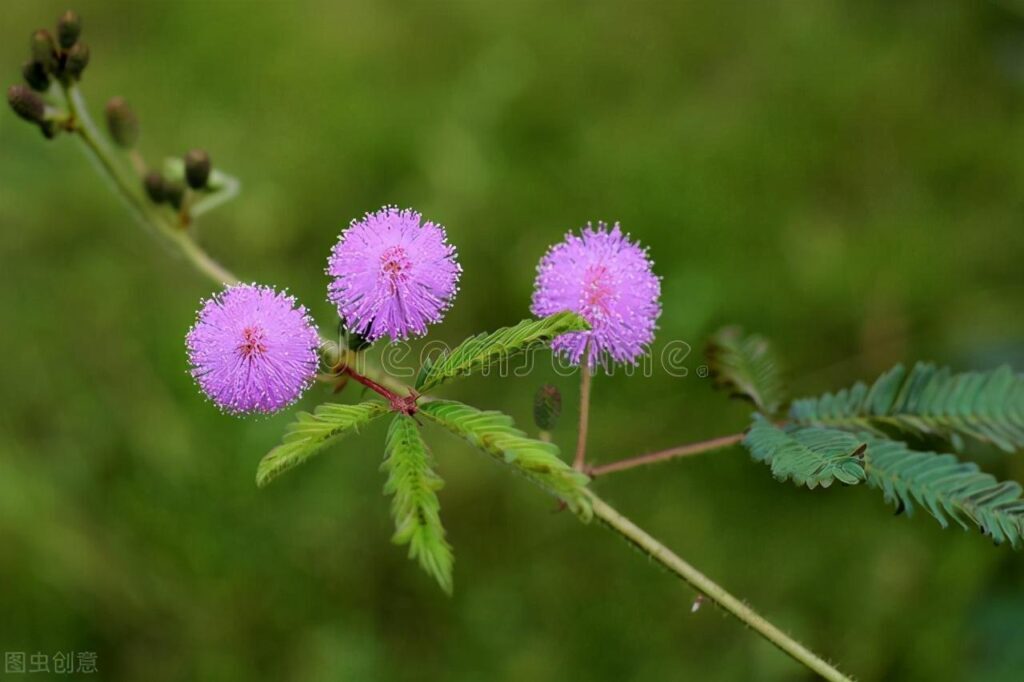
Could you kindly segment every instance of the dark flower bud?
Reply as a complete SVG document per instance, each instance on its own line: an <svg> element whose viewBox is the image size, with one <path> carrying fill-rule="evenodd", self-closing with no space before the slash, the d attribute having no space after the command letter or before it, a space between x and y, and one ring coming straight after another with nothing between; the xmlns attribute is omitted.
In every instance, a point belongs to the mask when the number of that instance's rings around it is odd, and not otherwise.
<svg viewBox="0 0 1024 682"><path fill-rule="evenodd" d="M41 121L40 125L40 129L44 137L49 140L54 139L59 131L59 127L56 121L48 120Z"/></svg>
<svg viewBox="0 0 1024 682"><path fill-rule="evenodd" d="M8 88L7 95L8 103L17 115L27 121L40 124L45 120L45 104L40 96L26 85L14 85Z"/></svg>
<svg viewBox="0 0 1024 682"><path fill-rule="evenodd" d="M81 32L81 21L79 15L72 10L67 10L59 19L57 25L57 32L59 45L65 49L69 49L76 43Z"/></svg>
<svg viewBox="0 0 1024 682"><path fill-rule="evenodd" d="M538 428L545 431L550 431L554 429L561 414L562 402L562 397L558 388L551 385L544 385L538 389L535 395L534 406L534 419Z"/></svg>
<svg viewBox="0 0 1024 682"><path fill-rule="evenodd" d="M56 52L56 46L50 33L44 29L39 29L32 34L30 44L30 48L32 59L40 63L49 73L55 73L58 64Z"/></svg>
<svg viewBox="0 0 1024 682"><path fill-rule="evenodd" d="M89 62L90 56L90 51L88 45L81 42L74 44L67 53L65 61L65 73L76 80L80 80L82 74Z"/></svg>
<svg viewBox="0 0 1024 682"><path fill-rule="evenodd" d="M339 322L338 331L341 342L344 346L353 351L360 351L365 349L372 345L372 342L368 340L362 335L348 329L343 321Z"/></svg>
<svg viewBox="0 0 1024 682"><path fill-rule="evenodd" d="M167 198L165 181L161 173L155 170L149 172L145 175L143 183L145 191L150 200L157 204L163 203Z"/></svg>
<svg viewBox="0 0 1024 682"><path fill-rule="evenodd" d="M176 209L180 209L184 200L186 189L184 183L176 180L169 180L164 182L164 195L167 201Z"/></svg>
<svg viewBox="0 0 1024 682"><path fill-rule="evenodd" d="M134 112L123 97L118 96L109 100L105 108L105 113L108 130L111 137L118 146L128 149L133 148L139 136L139 122Z"/></svg>
<svg viewBox="0 0 1024 682"><path fill-rule="evenodd" d="M189 186L194 189L203 189L207 184L211 170L211 163L209 155L206 151L198 149L194 149L185 154L184 161L185 177Z"/></svg>
<svg viewBox="0 0 1024 682"><path fill-rule="evenodd" d="M24 64L22 70L22 74L25 80L32 89L41 92L45 92L50 87L50 81L45 68L40 62L34 61L29 61Z"/></svg>

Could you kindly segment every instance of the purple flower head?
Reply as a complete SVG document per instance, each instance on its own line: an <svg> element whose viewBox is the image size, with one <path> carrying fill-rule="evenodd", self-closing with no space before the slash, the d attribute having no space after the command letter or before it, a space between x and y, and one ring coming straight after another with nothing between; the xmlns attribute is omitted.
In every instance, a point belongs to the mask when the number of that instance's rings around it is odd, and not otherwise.
<svg viewBox="0 0 1024 682"><path fill-rule="evenodd" d="M617 222L609 232L607 224L598 223L597 228L587 225L578 236L569 231L564 241L550 248L538 265L531 310L535 315L544 316L567 310L580 314L591 326L591 331L563 333L552 341L552 349L576 365L580 365L586 350L588 367L592 370L599 362L606 367L609 361L635 363L653 339L660 308L660 280L652 271L652 263L645 250L624 236Z"/></svg>
<svg viewBox="0 0 1024 682"><path fill-rule="evenodd" d="M457 261L455 248L448 244L444 227L423 219L418 212L387 207L352 223L341 235L328 261L327 274L333 278L328 289L328 299L337 306L339 315L350 330L372 341L386 335L393 341L425 334L428 324L440 321L455 295L461 268Z"/></svg>
<svg viewBox="0 0 1024 682"><path fill-rule="evenodd" d="M239 284L228 288L204 302L195 324L186 337L191 373L204 393L219 406L230 413L273 412L291 404L310 386L317 372L319 337L305 308L296 304L295 298L265 286Z"/></svg>

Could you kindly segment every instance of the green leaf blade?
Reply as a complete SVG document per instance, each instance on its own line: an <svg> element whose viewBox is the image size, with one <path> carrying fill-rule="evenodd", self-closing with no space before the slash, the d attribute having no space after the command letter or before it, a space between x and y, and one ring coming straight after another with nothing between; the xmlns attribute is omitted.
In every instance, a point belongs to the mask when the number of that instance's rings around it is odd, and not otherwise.
<svg viewBox="0 0 1024 682"><path fill-rule="evenodd" d="M421 568L434 578L448 595L453 591L453 553L440 518L440 503L436 493L443 487L443 480L433 471L430 453L420 435L418 426L412 418L404 414L397 414L389 427L385 445L386 457L381 467L388 475L384 490L385 494L392 496L391 510L396 529L392 539L394 543L409 545L409 557L418 561Z"/></svg>
<svg viewBox="0 0 1024 682"><path fill-rule="evenodd" d="M948 368L939 368L927 363L919 363L909 372L899 365L884 373L870 386L860 382L849 389L794 401L790 409L790 417L795 423L859 431L867 430L883 436L887 427L918 436L936 436L952 441L959 435L990 444L1010 453L1024 448L1024 379L1006 365L989 372L952 373Z"/></svg>
<svg viewBox="0 0 1024 682"><path fill-rule="evenodd" d="M790 428L779 428L756 414L754 422L743 442L754 459L769 465L774 476L783 481L789 479L799 486L806 486L811 489L830 486L836 480L848 485L855 485L865 480L865 443L852 435L842 431L814 427Z"/></svg>
<svg viewBox="0 0 1024 682"><path fill-rule="evenodd" d="M547 344L554 338L565 333L588 330L589 326L584 319L575 313L566 311L537 320L530 319L524 320L515 325L468 338L450 352L424 365L417 379L415 389L426 392L452 379L481 371L509 358Z"/></svg>
<svg viewBox="0 0 1024 682"><path fill-rule="evenodd" d="M588 477L572 468L559 457L559 449L553 444L529 438L515 426L511 418L499 412L485 411L454 401L437 400L423 404L418 413L441 426L537 483L562 500L583 520L588 521L592 515L591 503L587 491Z"/></svg>
<svg viewBox="0 0 1024 682"><path fill-rule="evenodd" d="M769 416L776 414L785 402L786 395L779 361L769 342L760 335L745 336L739 327L727 327L718 331L710 338L705 350L715 387L729 391L731 396L748 400L754 404L758 410Z"/></svg>
<svg viewBox="0 0 1024 682"><path fill-rule="evenodd" d="M303 463L337 440L351 432L356 431L388 411L388 405L379 401L367 401L356 405L329 403L318 406L313 413L300 412L288 427L280 445L272 449L260 462L257 469L256 482L259 487L264 487L287 471Z"/></svg>
<svg viewBox="0 0 1024 682"><path fill-rule="evenodd" d="M951 520L967 530L972 524L997 544L1008 542L1017 549L1024 539L1024 502L1021 485L1011 481L1000 482L992 476L981 471L975 463L962 461L951 454L912 451L904 443L880 438L866 433L862 435L868 442L870 456L866 468L868 485L882 490L885 500L912 516L915 502L925 508L945 529Z"/></svg>

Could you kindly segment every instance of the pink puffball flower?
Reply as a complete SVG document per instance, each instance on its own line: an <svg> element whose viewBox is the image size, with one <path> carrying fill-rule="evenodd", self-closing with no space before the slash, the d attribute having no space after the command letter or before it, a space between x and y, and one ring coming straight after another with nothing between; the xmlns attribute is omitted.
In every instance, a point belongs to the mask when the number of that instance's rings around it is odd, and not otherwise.
<svg viewBox="0 0 1024 682"><path fill-rule="evenodd" d="M565 333L552 340L551 349L578 367L587 353L586 364L591 371L599 364L606 367L609 360L622 363L635 363L653 340L657 319L660 314L660 279L652 272L652 264L646 250L623 234L617 222L610 230L605 223L598 223L596 229L590 225L582 229L579 236L569 232L563 241L551 247L538 264L531 310L535 315L545 316L568 310L580 314L591 326L590 331Z"/></svg>
<svg viewBox="0 0 1024 682"><path fill-rule="evenodd" d="M228 288L204 302L196 322L185 338L192 375L203 392L215 403L227 412L234 414L275 412L294 402L314 381L319 365L318 349L320 338L305 308L297 304L295 298L266 286L239 284Z"/></svg>
<svg viewBox="0 0 1024 682"><path fill-rule="evenodd" d="M387 336L393 341L425 335L428 324L440 322L456 294L461 268L456 259L456 249L448 243L444 227L423 219L417 211L386 207L353 223L343 231L328 260L327 274L333 278L328 289L328 300L333 303L347 328L371 341Z"/></svg>

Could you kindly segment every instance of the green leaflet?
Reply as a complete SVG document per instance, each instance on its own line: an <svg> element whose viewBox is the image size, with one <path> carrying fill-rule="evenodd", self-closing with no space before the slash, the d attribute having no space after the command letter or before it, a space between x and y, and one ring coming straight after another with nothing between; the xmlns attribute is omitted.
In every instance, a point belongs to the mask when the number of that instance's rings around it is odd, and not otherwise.
<svg viewBox="0 0 1024 682"><path fill-rule="evenodd" d="M319 405L313 413L299 412L295 421L288 425L281 444L270 451L259 463L256 478L257 485L263 487L286 471L301 464L327 446L351 431L355 431L388 411L388 405L379 401L368 401L354 405L330 403Z"/></svg>
<svg viewBox="0 0 1024 682"><path fill-rule="evenodd" d="M482 411L459 402L438 400L423 404L418 413L442 426L525 475L564 501L581 519L588 521L593 513L587 492L588 476L574 470L560 458L558 446L529 438L515 426L511 417L496 411Z"/></svg>
<svg viewBox="0 0 1024 682"><path fill-rule="evenodd" d="M912 515L914 500L921 505L946 528L950 517L966 530L970 521L997 544L1008 541L1014 548L1018 547L1024 534L1024 503L1020 484L1010 481L999 482L992 476L979 470L975 463L959 461L954 455L911 451L902 443L862 434L868 441L867 479L870 486L882 489L886 500Z"/></svg>
<svg viewBox="0 0 1024 682"><path fill-rule="evenodd" d="M547 343L555 337L564 333L590 329L584 319L575 313L566 311L537 320L524 320L513 326L502 328L490 333L484 333L468 338L449 353L423 365L414 387L421 392L425 392L451 379L484 369L499 362Z"/></svg>
<svg viewBox="0 0 1024 682"><path fill-rule="evenodd" d="M452 549L445 538L445 532L440 517L440 505L436 492L443 487L443 481L432 469L431 457L414 420L405 414L396 414L389 428L385 444L386 458L380 468L389 475L383 491L392 497L391 511L396 527L392 542L409 545L409 558L417 560L421 567L434 578L446 593L451 594L453 587L452 575L453 561Z"/></svg>
<svg viewBox="0 0 1024 682"><path fill-rule="evenodd" d="M956 373L925 363L917 363L909 373L901 364L880 376L870 387L860 381L852 387L818 397L798 400L791 405L790 415L793 422L854 430L870 430L880 435L885 426L919 435L930 434L952 440L957 434L989 443L1009 452L1024 448L1024 379L1006 365L992 371Z"/></svg>
<svg viewBox="0 0 1024 682"><path fill-rule="evenodd" d="M765 415L774 415L782 406L786 398L779 362L769 342L760 335L743 336L739 327L726 327L715 333L709 340L705 352L716 387L730 391L730 396L748 399Z"/></svg>
<svg viewBox="0 0 1024 682"><path fill-rule="evenodd" d="M844 431L814 427L779 428L755 413L753 424L743 442L752 455L754 459L770 465L773 475L780 480L791 479L797 485L806 485L810 490L818 486L827 487L835 480L851 485L865 481L865 442Z"/></svg>

